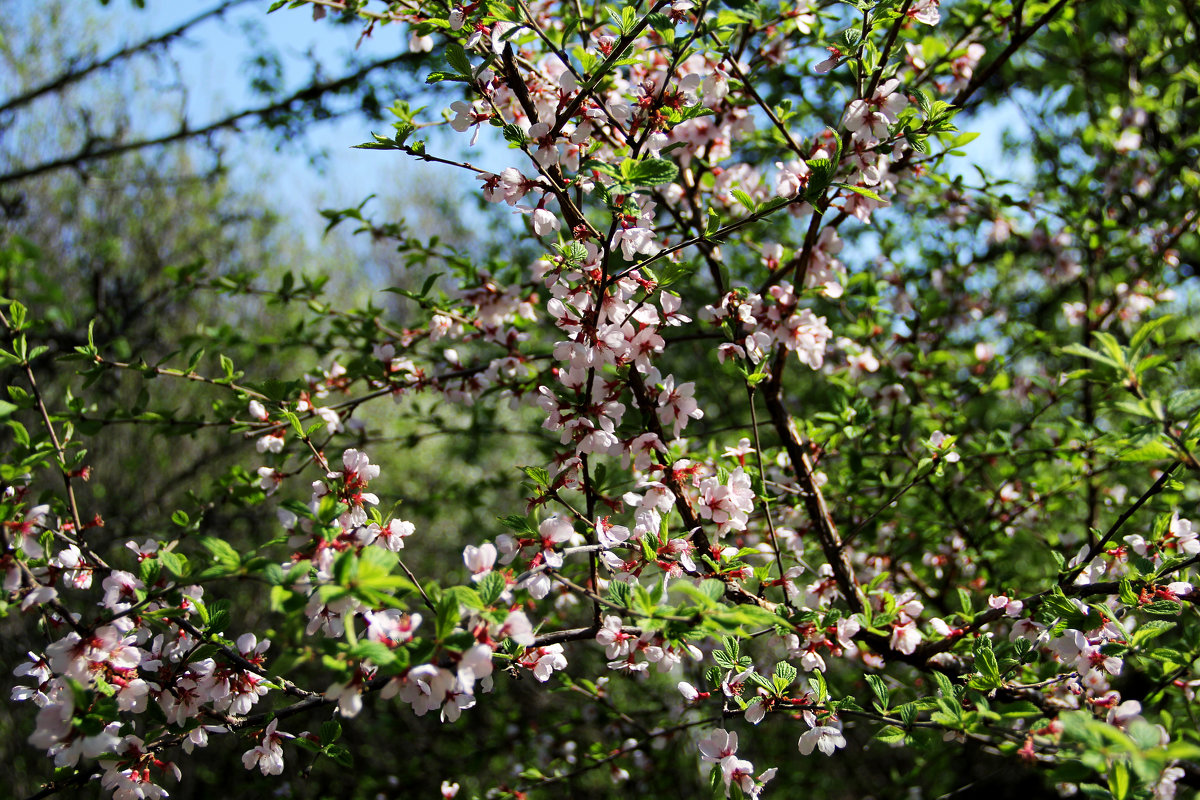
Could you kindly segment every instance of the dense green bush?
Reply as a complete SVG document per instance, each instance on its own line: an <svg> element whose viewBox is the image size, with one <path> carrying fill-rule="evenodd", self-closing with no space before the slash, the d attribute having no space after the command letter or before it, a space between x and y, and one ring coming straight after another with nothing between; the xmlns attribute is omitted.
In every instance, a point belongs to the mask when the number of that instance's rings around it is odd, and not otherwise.
<svg viewBox="0 0 1200 800"><path fill-rule="evenodd" d="M464 175L477 194L438 213L491 221L438 229L370 214L371 205L323 212L331 228L369 239L374 268L316 269L273 239L288 221L253 214L221 233L226 186L206 181L194 197L130 185L125 205L68 180L84 221L36 227L13 216L2 250L6 446L1 467L6 611L25 718L5 722L7 753L25 736L60 768L30 766L44 796L97 781L120 798L199 795L328 797L693 795L862 797L1051 794L1163 798L1200 783L1195 713L1197 513L1196 263L1199 23L1194 3L897 0L780 4L678 0L627 6L569 3L298 2L270 7L396 41L394 122L361 145L380 161ZM52 246L56 229L103 232L89 287L67 281ZM121 222L147 240L179 249L196 233L220 255L143 259ZM428 209L455 184L435 177L399 184L394 200ZM0 192L47 191L27 167L0 174ZM117 164L118 153L81 153L73 165ZM358 276L388 270L381 292Z"/></svg>

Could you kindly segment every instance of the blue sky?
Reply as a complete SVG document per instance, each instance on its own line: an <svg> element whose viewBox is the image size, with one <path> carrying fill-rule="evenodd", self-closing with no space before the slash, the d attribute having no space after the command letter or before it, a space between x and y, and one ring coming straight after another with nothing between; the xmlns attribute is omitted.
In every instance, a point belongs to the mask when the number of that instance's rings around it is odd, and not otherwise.
<svg viewBox="0 0 1200 800"><path fill-rule="evenodd" d="M310 54L322 63L325 76L342 74L352 54L363 60L378 60L407 50L407 32L399 25L377 27L372 36L359 39L360 27L313 23L311 9L282 9L266 15L271 0L253 0L197 27L170 51L187 83L187 115L193 127L263 101L248 89L248 62L260 48L279 52L287 90L298 88L311 76ZM315 238L323 227L319 208L357 206L369 193L393 199L435 185L455 191L469 191L476 183L452 168L416 163L401 154L351 149L354 144L368 140L372 129L387 134L386 123L372 123L353 113L343 118L309 125L302 143L276 150L261 137L228 136L223 140L231 143L236 182L262 186L269 200ZM145 9L135 9L128 0L112 0L108 6L92 5L91 10L109 25L112 37L101 50L101 56L124 45L163 32L214 6L218 0L147 0ZM999 167L1003 128L1021 123L1016 112L994 113L969 126L983 135L966 147L968 157L953 160L973 183L972 162ZM507 165L506 148L491 141L486 130L479 146L467 155L474 164L497 171ZM444 129L432 131L435 151L450 155L466 146L465 139ZM318 170L310 158L316 150L325 153Z"/></svg>
<svg viewBox="0 0 1200 800"><path fill-rule="evenodd" d="M360 27L313 23L310 9L283 9L267 15L268 0L255 0L199 25L172 51L189 83L187 114L193 126L263 101L248 88L248 63L258 46L279 51L287 92L300 87L311 77L310 53L322 64L322 75L331 78L346 72L352 55L366 62L387 58L407 50L407 35L400 26L378 27L372 36L359 41ZM387 123L369 122L358 113L309 125L302 142L276 150L262 139L234 143L235 179L254 182L273 181L277 190L265 192L288 215L306 222L305 229L320 232L323 222L317 213L319 208L357 206L369 193L392 198L417 180L445 185L462 179L453 169L414 164L401 154L354 150L352 145L369 140L371 131L390 133ZM111 15L122 35L112 48L168 30L213 6L215 2L166 2L149 0L142 11L115 0L101 13ZM312 155L319 150L324 154L314 166Z"/></svg>

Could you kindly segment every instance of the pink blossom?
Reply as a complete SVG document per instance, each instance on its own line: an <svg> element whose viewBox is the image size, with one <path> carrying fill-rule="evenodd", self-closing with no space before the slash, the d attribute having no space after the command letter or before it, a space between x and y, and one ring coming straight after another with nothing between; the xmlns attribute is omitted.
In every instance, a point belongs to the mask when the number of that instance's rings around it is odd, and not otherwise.
<svg viewBox="0 0 1200 800"><path fill-rule="evenodd" d="M504 622L492 635L497 638L510 637L517 645L530 646L534 645L533 627L526 615L523 611L516 610L509 613Z"/></svg>
<svg viewBox="0 0 1200 800"><path fill-rule="evenodd" d="M917 21L930 26L936 25L940 22L939 0L917 0L910 8L908 12L909 16Z"/></svg>
<svg viewBox="0 0 1200 800"><path fill-rule="evenodd" d="M537 208L532 213L532 221L534 231L537 236L545 236L560 229L561 224L557 216L543 208Z"/></svg>
<svg viewBox="0 0 1200 800"><path fill-rule="evenodd" d="M856 99L849 104L843 118L843 126L858 138L869 142L881 140L888 136L890 126L898 123L898 114L907 104L907 98L902 94L894 93L899 85L899 79L893 78L880 85L870 99Z"/></svg>
<svg viewBox="0 0 1200 800"><path fill-rule="evenodd" d="M289 733L277 732L278 719L273 719L264 730L261 735L260 744L254 748L245 752L242 757L243 766L248 770L252 769L257 765L263 775L277 775L282 773L284 763L283 759L282 742L295 737Z"/></svg>
<svg viewBox="0 0 1200 800"><path fill-rule="evenodd" d="M916 649L921 640L921 634L913 622L902 624L894 626L890 642L891 649L910 656Z"/></svg>
<svg viewBox="0 0 1200 800"><path fill-rule="evenodd" d="M740 466L728 476L728 483L722 485L716 477L706 479L700 484L701 500L697 510L702 518L714 520L721 534L730 530L745 530L747 526L748 516L754 509L755 493L752 487L750 478Z"/></svg>
<svg viewBox="0 0 1200 800"><path fill-rule="evenodd" d="M560 671L566 668L568 663L564 653L564 647L560 644L554 644L531 651L536 659L533 664L532 671L535 678L540 682L547 682L554 671ZM522 661L524 662L532 655L528 653Z"/></svg>
<svg viewBox="0 0 1200 800"><path fill-rule="evenodd" d="M835 750L846 746L846 741L841 731L840 724L834 724L834 720L830 719L824 724L818 725L816 715L811 711L805 710L803 714L804 718L810 729L801 736L798 742L798 748L803 755L809 755L816 749L828 756L832 756Z"/></svg>
<svg viewBox="0 0 1200 800"><path fill-rule="evenodd" d="M468 545L464 548L463 555L464 564L472 574L472 580L478 582L488 573L492 571L497 555L496 547L490 543L485 543L480 546Z"/></svg>
<svg viewBox="0 0 1200 800"><path fill-rule="evenodd" d="M704 415L694 398L695 385L691 382L683 383L676 389L674 376L669 374L663 382L659 398L658 418L665 425L674 425L673 435L677 438L690 419L700 419Z"/></svg>

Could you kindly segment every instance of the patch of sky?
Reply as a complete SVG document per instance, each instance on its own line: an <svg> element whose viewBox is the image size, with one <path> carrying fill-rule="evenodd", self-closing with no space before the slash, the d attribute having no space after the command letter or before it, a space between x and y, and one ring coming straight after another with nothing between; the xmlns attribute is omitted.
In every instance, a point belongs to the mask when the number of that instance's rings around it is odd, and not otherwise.
<svg viewBox="0 0 1200 800"><path fill-rule="evenodd" d="M279 136L244 125L246 132L223 138L235 181L258 186L279 212L297 222L312 245L318 242L326 225L319 209L356 207L372 194L378 198L365 209L380 215L394 212L396 207L384 208L386 199L411 200L411 207L442 197L471 199L451 204L467 228L481 227L480 211L470 194L478 191L478 183L470 172L445 165L421 163L399 152L356 150L354 145L370 140L372 132L390 136L391 125L344 106L336 117L307 124L298 138L281 141ZM272 88L274 97L294 92L316 77L327 81L356 69L358 65L391 58L408 50L408 31L403 25L378 26L366 37L360 24L334 24L330 18L314 23L310 9L283 9L268 15L262 3L238 4L223 15L195 27L172 53L179 74L186 82L182 110L193 128L237 110L262 105L267 97L260 89ZM113 15L125 42L133 42L175 27L210 6L199 3L148 2L144 11L114 5L106 12ZM470 158L463 138L441 123L421 130L429 150L453 159ZM502 162L503 141L496 135L472 150L484 154L482 167ZM411 99L414 107L428 106L422 118L438 122L441 109L431 92L421 91ZM381 94L380 101L387 107L394 99Z"/></svg>

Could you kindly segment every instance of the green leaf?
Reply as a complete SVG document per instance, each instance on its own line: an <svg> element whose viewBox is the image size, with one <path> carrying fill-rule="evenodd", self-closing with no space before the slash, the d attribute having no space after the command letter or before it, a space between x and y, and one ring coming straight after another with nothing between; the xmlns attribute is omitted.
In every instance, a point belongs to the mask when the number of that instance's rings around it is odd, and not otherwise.
<svg viewBox="0 0 1200 800"><path fill-rule="evenodd" d="M956 695L953 683L947 675L939 671L934 671L933 676L938 685L939 689L944 697L948 699L954 699Z"/></svg>
<svg viewBox="0 0 1200 800"><path fill-rule="evenodd" d="M810 683L815 681L814 691L815 697L817 703L824 703L829 696L828 686L823 672L817 670L809 676Z"/></svg>
<svg viewBox="0 0 1200 800"><path fill-rule="evenodd" d="M344 745L335 744L327 747L323 750L324 754L336 763L344 767L353 767L353 758L349 750Z"/></svg>
<svg viewBox="0 0 1200 800"><path fill-rule="evenodd" d="M27 309L23 304L15 300L10 303L10 310L11 326L14 331L21 331L26 327Z"/></svg>
<svg viewBox="0 0 1200 800"><path fill-rule="evenodd" d="M951 141L950 146L952 148L962 147L976 140L981 134L978 132L969 132L963 131Z"/></svg>
<svg viewBox="0 0 1200 800"><path fill-rule="evenodd" d="M1164 648L1155 648L1145 655L1152 659L1158 661L1181 666L1185 666L1189 664L1194 660L1193 657L1176 649L1162 647Z"/></svg>
<svg viewBox="0 0 1200 800"><path fill-rule="evenodd" d="M226 629L230 622L231 618L228 601L220 600L213 603L210 608L210 617L208 625L210 631L218 633ZM200 658L197 653L193 653L193 657Z"/></svg>
<svg viewBox="0 0 1200 800"><path fill-rule="evenodd" d="M162 565L158 558L147 558L139 563L139 571L142 582L147 586L151 586L157 581L162 568Z"/></svg>
<svg viewBox="0 0 1200 800"><path fill-rule="evenodd" d="M737 201L749 211L749 212L754 213L757 207L756 202L744 190L738 189L734 189L731 193Z"/></svg>
<svg viewBox="0 0 1200 800"><path fill-rule="evenodd" d="M882 713L886 713L889 707L890 692L881 676L874 674L867 674L865 677L879 701L877 708Z"/></svg>
<svg viewBox="0 0 1200 800"><path fill-rule="evenodd" d="M1078 343L1073 343L1062 348L1062 352L1094 361L1116 369L1120 369L1120 364L1109 357Z"/></svg>
<svg viewBox="0 0 1200 800"><path fill-rule="evenodd" d="M503 592L506 586L505 578L497 572L493 571L483 576L477 584L479 596L482 603L486 606L491 606L497 601Z"/></svg>
<svg viewBox="0 0 1200 800"><path fill-rule="evenodd" d="M875 734L875 738L886 743L891 744L902 742L907 735L903 729L890 725L883 728Z"/></svg>
<svg viewBox="0 0 1200 800"><path fill-rule="evenodd" d="M972 606L972 600L970 592L961 586L956 589L960 607L964 616L970 619L973 615Z"/></svg>
<svg viewBox="0 0 1200 800"><path fill-rule="evenodd" d="M536 531L525 516L517 514L511 514L497 518L504 526L518 533L529 535L535 535Z"/></svg>
<svg viewBox="0 0 1200 800"><path fill-rule="evenodd" d="M186 560L179 555L171 551L160 550L158 553L158 559L166 570L177 577L181 577L186 571Z"/></svg>
<svg viewBox="0 0 1200 800"><path fill-rule="evenodd" d="M280 564L274 563L269 563L263 567L261 575L273 586L280 586L285 582L286 577Z"/></svg>
<svg viewBox="0 0 1200 800"><path fill-rule="evenodd" d="M451 42L446 45L445 50L447 61L451 67L455 69L458 73L464 76L470 76L473 72L469 60L463 47L456 42Z"/></svg>
<svg viewBox="0 0 1200 800"><path fill-rule="evenodd" d="M607 599L616 605L623 607L629 607L631 589L628 583L620 581L610 581L607 593Z"/></svg>
<svg viewBox="0 0 1200 800"><path fill-rule="evenodd" d="M670 160L658 158L653 158L632 163L625 174L629 183L635 186L653 187L674 181L678 174L678 166Z"/></svg>
<svg viewBox="0 0 1200 800"><path fill-rule="evenodd" d="M679 261L681 262L670 262L662 268L658 283L659 287L665 287L673 284L695 273L699 267L698 262Z"/></svg>
<svg viewBox="0 0 1200 800"><path fill-rule="evenodd" d="M805 195L810 201L817 199L829 185L836 170L836 164L830 159L826 158L808 159L806 162L811 172Z"/></svg>
<svg viewBox="0 0 1200 800"><path fill-rule="evenodd" d="M680 123L703 116L711 115L716 112L700 104L692 106L687 106L679 109L671 108L667 108L664 113L668 124L672 127ZM677 142L660 152L666 152L678 145L684 145L684 142Z"/></svg>
<svg viewBox="0 0 1200 800"><path fill-rule="evenodd" d="M468 82L470 80L468 76L461 74L442 71L433 71L426 76L426 84L434 84L445 81Z"/></svg>
<svg viewBox="0 0 1200 800"><path fill-rule="evenodd" d="M1161 461L1175 458L1175 452L1163 438L1156 438L1152 440L1128 450L1121 451L1118 455L1120 461L1128 462Z"/></svg>
<svg viewBox="0 0 1200 800"><path fill-rule="evenodd" d="M872 190L862 187L845 183L835 183L834 185L842 189L850 191L877 201L882 201L882 199L877 193Z"/></svg>
<svg viewBox="0 0 1200 800"><path fill-rule="evenodd" d="M719 214L711 207L707 209L707 218L705 232L705 237L711 237L721 228L721 222Z"/></svg>
<svg viewBox="0 0 1200 800"><path fill-rule="evenodd" d="M1108 779L1108 785L1114 800L1125 800L1129 797L1130 781L1130 777L1129 770L1125 762L1121 760L1117 760L1111 763Z"/></svg>
<svg viewBox="0 0 1200 800"><path fill-rule="evenodd" d="M440 642L451 634L459 622L460 616L458 601L452 595L444 595L436 604L436 637Z"/></svg>
<svg viewBox="0 0 1200 800"><path fill-rule="evenodd" d="M987 689L997 688L1002 684L1002 680L994 653L992 649L990 639L981 636L976 642L975 657L975 665Z"/></svg>
<svg viewBox="0 0 1200 800"><path fill-rule="evenodd" d="M1177 623L1171 622L1164 620L1148 620L1138 627L1134 633L1131 642L1131 646L1136 649L1147 642L1164 634L1176 627Z"/></svg>
<svg viewBox="0 0 1200 800"><path fill-rule="evenodd" d="M454 586L446 589L444 596L452 598L460 607L465 606L471 609L480 610L485 606L478 592L473 588L466 586Z"/></svg>
<svg viewBox="0 0 1200 800"><path fill-rule="evenodd" d="M1000 711L1001 716L1015 718L1020 717L1037 716L1043 714L1042 710L1028 700L1018 701L1004 704Z"/></svg>
<svg viewBox="0 0 1200 800"><path fill-rule="evenodd" d="M510 123L504 125L502 129L502 134L505 140L511 144L518 147L526 143L529 140L520 127L514 124Z"/></svg>
<svg viewBox="0 0 1200 800"><path fill-rule="evenodd" d="M199 541L210 553L219 565L231 571L237 570L240 566L241 559L238 553L225 541L214 536L206 535L200 537Z"/></svg>
<svg viewBox="0 0 1200 800"><path fill-rule="evenodd" d="M395 660L393 652L386 645L375 641L361 640L348 650L349 655L360 660L368 660L377 666L384 666Z"/></svg>
<svg viewBox="0 0 1200 800"><path fill-rule="evenodd" d="M320 736L322 744L329 744L340 738L342 731L341 725L335 720L328 720L322 723L320 731Z"/></svg>
<svg viewBox="0 0 1200 800"><path fill-rule="evenodd" d="M655 604L646 589L639 583L634 583L631 588L632 608L644 617L653 617L656 608Z"/></svg>
<svg viewBox="0 0 1200 800"><path fill-rule="evenodd" d="M1169 600L1159 600L1141 607L1142 611L1153 616L1169 616L1173 617L1178 616L1182 613L1182 605L1177 602Z"/></svg>
<svg viewBox="0 0 1200 800"><path fill-rule="evenodd" d="M348 549L339 555L334 562L333 569L333 576L336 584L344 587L349 586L357 575L357 557L352 549Z"/></svg>
<svg viewBox="0 0 1200 800"><path fill-rule="evenodd" d="M774 686L776 693L780 695L784 694L787 688L796 680L798 673L795 667L786 661L781 661L776 664L773 677Z"/></svg>
<svg viewBox="0 0 1200 800"><path fill-rule="evenodd" d="M1126 353L1119 343L1116 337L1106 331L1094 331L1093 335L1096 340L1101 346L1101 348L1120 368L1124 368L1127 363L1127 357Z"/></svg>
<svg viewBox="0 0 1200 800"><path fill-rule="evenodd" d="M288 499L281 504L282 508L286 509L300 518L305 519L315 519L315 515L308 505L297 500L293 499Z"/></svg>

